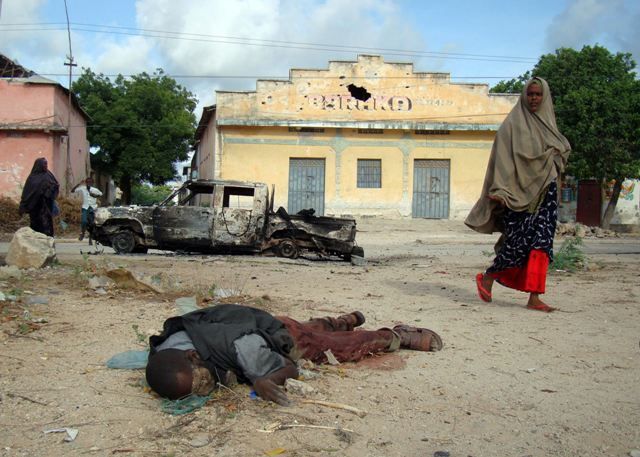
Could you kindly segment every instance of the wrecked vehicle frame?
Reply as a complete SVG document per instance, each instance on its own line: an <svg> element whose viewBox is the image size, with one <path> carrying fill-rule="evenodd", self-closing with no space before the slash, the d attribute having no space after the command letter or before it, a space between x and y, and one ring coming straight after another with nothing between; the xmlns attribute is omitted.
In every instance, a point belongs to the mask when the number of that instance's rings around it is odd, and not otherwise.
<svg viewBox="0 0 640 457"><path fill-rule="evenodd" d="M337 256L349 261L353 255L363 257L365 251L355 243L356 225L355 219L313 215L313 210L304 210L295 215L289 215L283 207L273 212L274 192L264 183L216 180L189 180L158 205L140 206L103 207L96 210L94 223L91 227L92 238L104 245L113 247L118 254L135 253L145 253L149 248L173 251L211 253L255 253L272 254L289 258L297 258L302 252L309 251L324 256Z"/></svg>

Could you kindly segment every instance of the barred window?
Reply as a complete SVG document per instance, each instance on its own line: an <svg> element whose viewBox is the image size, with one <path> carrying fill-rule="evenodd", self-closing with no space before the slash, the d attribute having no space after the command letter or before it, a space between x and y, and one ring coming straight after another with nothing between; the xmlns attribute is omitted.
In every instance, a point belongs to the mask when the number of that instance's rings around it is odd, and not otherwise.
<svg viewBox="0 0 640 457"><path fill-rule="evenodd" d="M384 134L384 130L382 129L358 129L358 133L361 134Z"/></svg>
<svg viewBox="0 0 640 457"><path fill-rule="evenodd" d="M381 159L358 159L357 164L357 188L381 188Z"/></svg>

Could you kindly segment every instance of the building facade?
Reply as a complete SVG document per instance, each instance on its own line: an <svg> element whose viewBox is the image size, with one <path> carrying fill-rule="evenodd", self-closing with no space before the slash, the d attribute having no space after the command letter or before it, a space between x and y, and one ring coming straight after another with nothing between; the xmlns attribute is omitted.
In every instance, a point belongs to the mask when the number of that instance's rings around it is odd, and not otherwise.
<svg viewBox="0 0 640 457"><path fill-rule="evenodd" d="M66 192L87 176L90 170L89 155L89 146L86 136L87 116L67 89L54 81L38 76L0 55L0 194L19 200L25 182L36 159L42 157L48 160L49 168L57 178L61 185L60 193Z"/></svg>
<svg viewBox="0 0 640 457"><path fill-rule="evenodd" d="M291 213L311 207L317 214L338 215L463 219L479 196L492 143L498 127L518 99L517 95L489 94L487 84L467 84L451 83L449 74L415 72L410 63L385 63L380 56L359 56L356 62L331 61L327 70L291 70L289 80L258 80L255 92L217 92L217 104L206 114L210 117L199 128L201 138L194 163L201 178L259 181L275 185L275 205L284 207Z"/></svg>

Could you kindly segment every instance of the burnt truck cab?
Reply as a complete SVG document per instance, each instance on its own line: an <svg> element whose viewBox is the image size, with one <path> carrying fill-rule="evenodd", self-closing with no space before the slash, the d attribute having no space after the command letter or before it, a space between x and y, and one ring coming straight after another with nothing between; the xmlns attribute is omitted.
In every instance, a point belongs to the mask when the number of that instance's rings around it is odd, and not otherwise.
<svg viewBox="0 0 640 457"><path fill-rule="evenodd" d="M282 257L296 258L301 252L310 251L326 256L336 255L350 261L352 255L364 256L364 251L355 244L356 224L353 218L315 217L312 210L303 210L301 214L289 215L282 207L273 212L273 193L266 184L240 181L204 180L192 180L185 183L158 205L144 206L103 207L96 210L94 224L91 228L93 239L112 248L119 254L145 252L150 248L174 251L218 253L274 253Z"/></svg>

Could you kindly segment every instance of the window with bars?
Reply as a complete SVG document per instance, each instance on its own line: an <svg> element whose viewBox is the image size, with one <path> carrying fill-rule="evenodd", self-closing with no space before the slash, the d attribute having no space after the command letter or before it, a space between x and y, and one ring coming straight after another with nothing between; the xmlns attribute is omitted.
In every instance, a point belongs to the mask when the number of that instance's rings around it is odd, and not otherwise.
<svg viewBox="0 0 640 457"><path fill-rule="evenodd" d="M358 159L357 164L357 188L381 188L381 159Z"/></svg>

